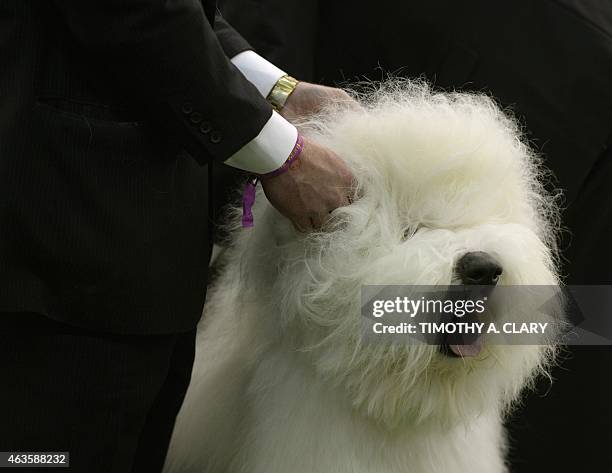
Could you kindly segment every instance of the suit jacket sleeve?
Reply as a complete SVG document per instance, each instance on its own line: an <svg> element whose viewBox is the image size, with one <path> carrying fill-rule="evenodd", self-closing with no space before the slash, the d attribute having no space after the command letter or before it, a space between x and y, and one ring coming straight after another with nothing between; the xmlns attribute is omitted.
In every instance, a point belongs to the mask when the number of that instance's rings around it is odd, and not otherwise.
<svg viewBox="0 0 612 473"><path fill-rule="evenodd" d="M83 53L93 55L110 74L109 79L131 97L149 107L153 118L170 132L176 135L188 151L202 163L212 158L221 163L256 136L270 118L273 110L251 83L232 65L222 47L213 27L207 19L200 0L98 0L94 1L72 0L53 0L60 10L71 33L83 48ZM248 44L223 21L213 19L222 42L229 51L248 49Z"/></svg>
<svg viewBox="0 0 612 473"><path fill-rule="evenodd" d="M318 0L299 0L299 9L295 6L297 2L282 0L227 0L219 2L224 18L228 20L253 47L258 53L272 63L285 70L290 72L293 76L305 81L317 80L315 61L315 51L317 43L318 27L325 22L320 20L320 11L323 11L323 3ZM344 2L337 2L339 10ZM335 2L328 2L330 6Z"/></svg>
<svg viewBox="0 0 612 473"><path fill-rule="evenodd" d="M253 50L254 48L218 13L215 15L214 29L220 43L228 58L231 58L244 51L249 50Z"/></svg>

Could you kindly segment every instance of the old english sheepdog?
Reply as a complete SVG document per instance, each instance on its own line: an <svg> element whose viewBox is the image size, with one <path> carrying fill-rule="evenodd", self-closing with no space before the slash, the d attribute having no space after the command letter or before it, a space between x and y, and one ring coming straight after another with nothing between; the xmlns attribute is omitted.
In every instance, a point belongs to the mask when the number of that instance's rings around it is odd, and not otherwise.
<svg viewBox="0 0 612 473"><path fill-rule="evenodd" d="M485 95L437 92L421 82L393 82L361 97L362 109L334 107L302 124L302 133L331 148L347 161L357 179L353 204L335 210L323 231L301 234L271 206L260 191L254 211L255 228L240 229L238 211L234 219L233 241L221 276L212 287L200 327L192 381L174 431L165 469L167 473L498 473L506 472L503 417L527 384L545 370L555 351L550 344L503 345L481 342L447 347L425 344L363 343L360 294L363 285L449 285L455 281L502 286L559 284L555 248L558 225L556 197L543 189L544 167L522 139L518 125ZM520 310L524 300L515 300L505 311Z"/></svg>

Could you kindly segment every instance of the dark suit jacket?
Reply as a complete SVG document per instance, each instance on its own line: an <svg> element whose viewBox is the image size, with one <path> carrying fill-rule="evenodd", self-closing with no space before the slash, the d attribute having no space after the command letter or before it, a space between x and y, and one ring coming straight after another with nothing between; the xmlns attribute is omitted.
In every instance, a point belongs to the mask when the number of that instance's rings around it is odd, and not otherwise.
<svg viewBox="0 0 612 473"><path fill-rule="evenodd" d="M199 318L204 299L210 244L210 163L223 161L258 134L273 111L252 85L233 67L228 58L250 46L218 16L214 0L110 0L90 2L79 0L5 0L0 3L0 311L32 311L81 326L117 332L160 333L184 331L193 327Z"/></svg>

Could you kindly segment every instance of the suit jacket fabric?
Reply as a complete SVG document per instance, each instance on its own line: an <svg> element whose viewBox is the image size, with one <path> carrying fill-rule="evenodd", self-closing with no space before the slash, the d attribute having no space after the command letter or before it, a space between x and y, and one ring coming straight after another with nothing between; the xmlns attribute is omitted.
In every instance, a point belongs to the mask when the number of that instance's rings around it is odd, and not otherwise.
<svg viewBox="0 0 612 473"><path fill-rule="evenodd" d="M257 135L272 113L271 107L227 59L250 46L218 14L213 0L112 0L85 2L78 0L4 0L0 7L0 311L27 311L41 313L71 324L114 332L137 333L170 333L190 330L201 316L210 248L210 162L220 163Z"/></svg>

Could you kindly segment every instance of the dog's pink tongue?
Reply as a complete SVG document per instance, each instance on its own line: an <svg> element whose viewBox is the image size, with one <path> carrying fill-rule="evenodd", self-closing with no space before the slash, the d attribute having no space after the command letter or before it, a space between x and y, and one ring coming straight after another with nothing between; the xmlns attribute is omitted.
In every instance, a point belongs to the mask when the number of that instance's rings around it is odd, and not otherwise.
<svg viewBox="0 0 612 473"><path fill-rule="evenodd" d="M452 352L456 355L462 357L473 357L477 356L480 352L482 348L482 337L479 337L470 344L464 345L456 345L450 344L449 346Z"/></svg>

